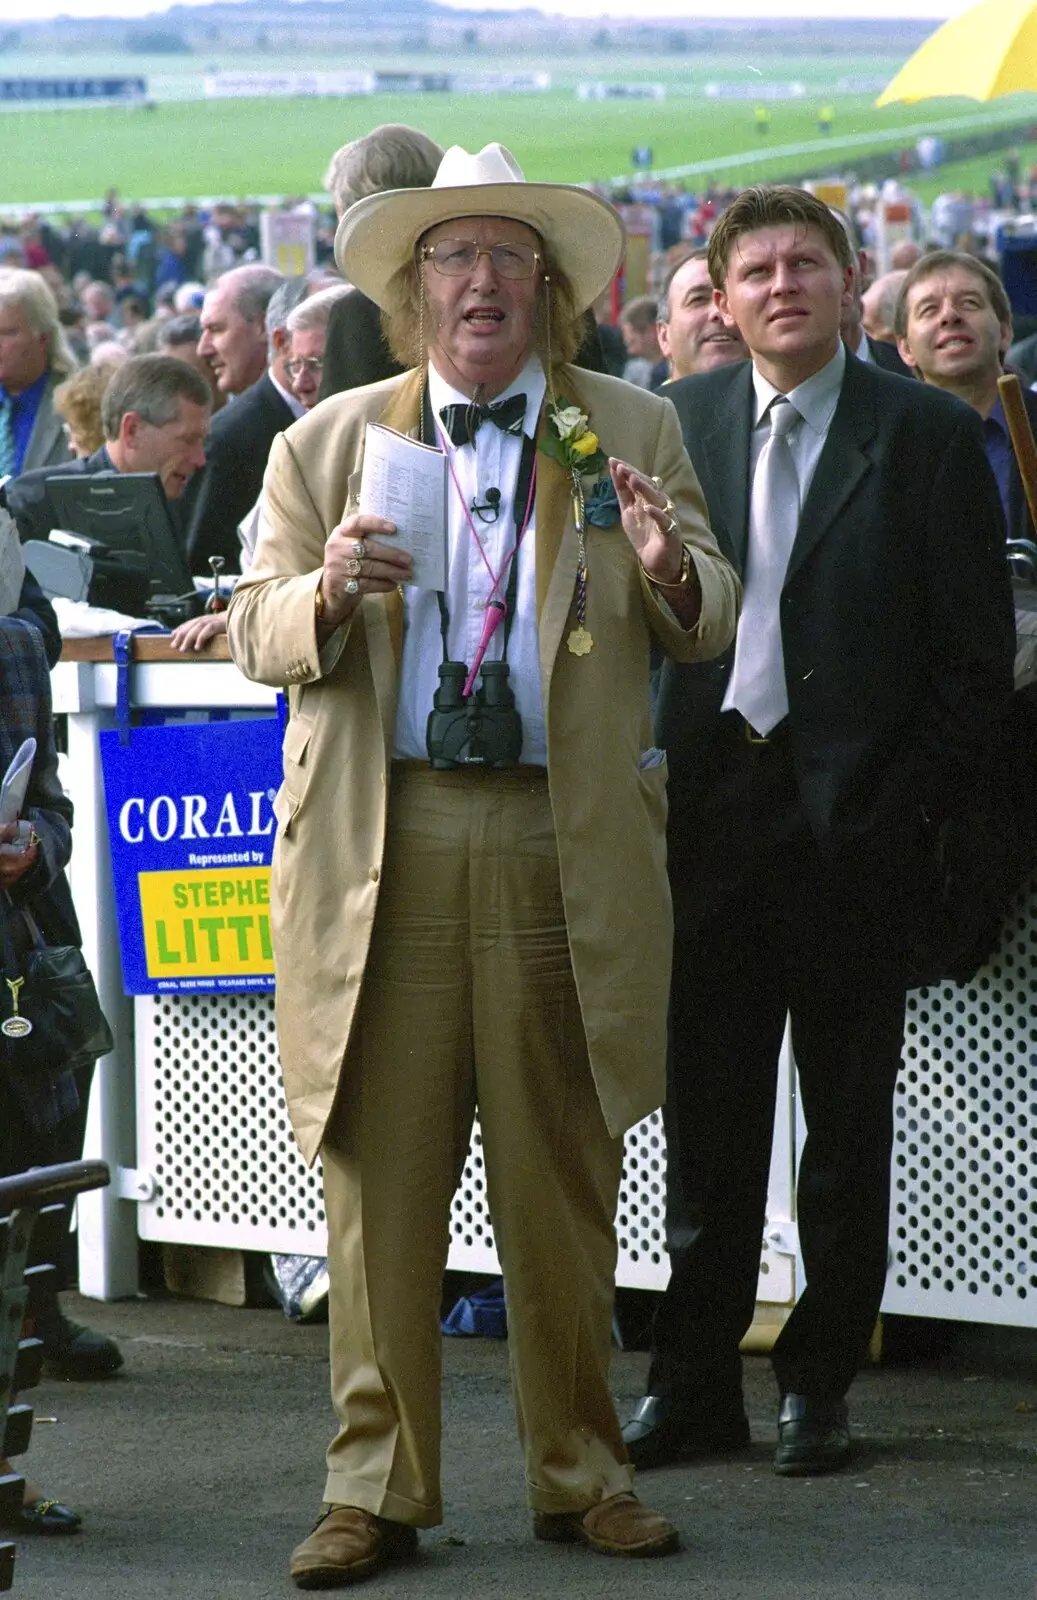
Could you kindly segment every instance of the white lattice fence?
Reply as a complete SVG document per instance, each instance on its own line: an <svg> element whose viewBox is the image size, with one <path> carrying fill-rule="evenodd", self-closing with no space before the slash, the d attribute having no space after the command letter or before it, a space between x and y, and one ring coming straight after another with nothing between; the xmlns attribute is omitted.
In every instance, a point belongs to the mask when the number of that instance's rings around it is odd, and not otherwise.
<svg viewBox="0 0 1037 1600"><path fill-rule="evenodd" d="M892 1188L891 1267L884 1307L889 1311L1018 1325L1037 1325L1037 1160L1033 1139L1037 1119L1037 877L1017 897L995 958L966 986L947 984L917 991L908 998L904 1061L897 1088Z"/></svg>
<svg viewBox="0 0 1037 1600"><path fill-rule="evenodd" d="M155 1199L139 1207L139 1233L146 1239L284 1252L323 1254L327 1240L319 1170L307 1171L292 1138L280 1083L272 997L268 996L195 995L137 999L135 1008L138 1087L138 1167L155 1179ZM669 1270L664 1249L665 1149L659 1114L653 1114L628 1134L624 1178L617 1217L620 1239L619 1283L630 1286L662 1288ZM450 1266L458 1270L499 1271L486 1199L481 1137L476 1124L463 1177L452 1202Z"/></svg>

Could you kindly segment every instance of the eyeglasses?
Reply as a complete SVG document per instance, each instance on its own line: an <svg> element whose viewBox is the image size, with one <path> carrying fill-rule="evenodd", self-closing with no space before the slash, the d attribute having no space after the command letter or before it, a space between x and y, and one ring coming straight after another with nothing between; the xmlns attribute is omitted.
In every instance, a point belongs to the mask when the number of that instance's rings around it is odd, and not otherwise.
<svg viewBox="0 0 1037 1600"><path fill-rule="evenodd" d="M421 259L431 261L435 270L442 275L456 277L467 275L475 270L481 255L489 256L493 270L502 278L516 280L527 279L533 276L541 257L533 247L522 243L499 243L487 248L480 248L475 240L441 239L433 245L422 246Z"/></svg>
<svg viewBox="0 0 1037 1600"><path fill-rule="evenodd" d="M308 357L306 358L291 359L285 362L285 371L290 381L294 381L304 370L314 376L320 376L323 368L323 359L319 357Z"/></svg>

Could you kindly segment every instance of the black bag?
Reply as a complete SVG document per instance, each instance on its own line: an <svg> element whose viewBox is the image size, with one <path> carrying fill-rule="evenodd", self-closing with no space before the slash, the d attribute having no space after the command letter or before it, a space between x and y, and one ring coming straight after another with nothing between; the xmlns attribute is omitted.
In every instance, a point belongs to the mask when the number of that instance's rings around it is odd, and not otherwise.
<svg viewBox="0 0 1037 1600"><path fill-rule="evenodd" d="M0 1050L9 1064L23 1076L44 1075L85 1066L114 1049L114 1039L103 1013L92 976L78 947L71 945L47 945L30 911L15 906L7 895L0 911L5 917L4 942L4 970L0 984ZM27 931L29 943L15 941L13 923L20 920Z"/></svg>

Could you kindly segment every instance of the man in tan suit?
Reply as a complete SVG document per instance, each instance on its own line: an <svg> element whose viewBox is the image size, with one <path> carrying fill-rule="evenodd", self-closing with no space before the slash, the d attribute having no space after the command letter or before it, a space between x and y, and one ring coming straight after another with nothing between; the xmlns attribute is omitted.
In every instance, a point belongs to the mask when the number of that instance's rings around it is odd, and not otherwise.
<svg viewBox="0 0 1037 1600"><path fill-rule="evenodd" d="M292 1578L304 1589L350 1582L415 1549L417 1529L439 1523L440 1300L450 1206L479 1104L490 1207L507 1290L511 1363L534 1535L633 1557L675 1549L677 1530L637 1500L607 1382L623 1132L662 1100L672 926L664 858L666 758L652 747L647 683L651 639L684 662L714 657L732 639L739 587L708 530L701 493L668 402L569 365L585 310L611 280L623 253L623 224L607 204L576 188L526 183L509 153L494 144L476 156L449 150L431 188L374 195L352 207L338 228L336 258L346 277L381 306L393 353L413 371L325 402L274 442L255 562L233 597L228 630L233 657L249 677L291 689L272 888L280 1047L293 1125L306 1156L322 1155L329 1236L332 1389L341 1429L329 1449L325 1514L292 1556ZM448 457L448 577L442 595L415 587L392 522L357 512L366 425L375 421L438 446ZM461 743L444 748L433 695L457 673L466 678Z"/></svg>

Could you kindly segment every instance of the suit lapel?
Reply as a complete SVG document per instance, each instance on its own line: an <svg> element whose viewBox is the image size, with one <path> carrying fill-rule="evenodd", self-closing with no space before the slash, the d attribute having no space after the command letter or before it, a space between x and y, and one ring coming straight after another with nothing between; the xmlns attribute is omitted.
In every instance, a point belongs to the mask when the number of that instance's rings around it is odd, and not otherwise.
<svg viewBox="0 0 1037 1600"><path fill-rule="evenodd" d="M747 361L732 369L733 375L719 399L714 424L700 439L692 457L697 462L702 457L707 467L708 483L702 484L710 510L711 525L724 553L741 576L744 571L748 540L749 493L749 439L753 407L752 364Z"/></svg>
<svg viewBox="0 0 1037 1600"><path fill-rule="evenodd" d="M785 580L787 584L832 526L873 464L870 448L877 431L875 400L867 367L848 357L839 400L803 506Z"/></svg>
<svg viewBox="0 0 1037 1600"><path fill-rule="evenodd" d="M54 385L52 380L47 383L40 400L22 469L23 472L43 466L52 464L51 458L55 447L62 435L62 421L53 410L52 393Z"/></svg>

